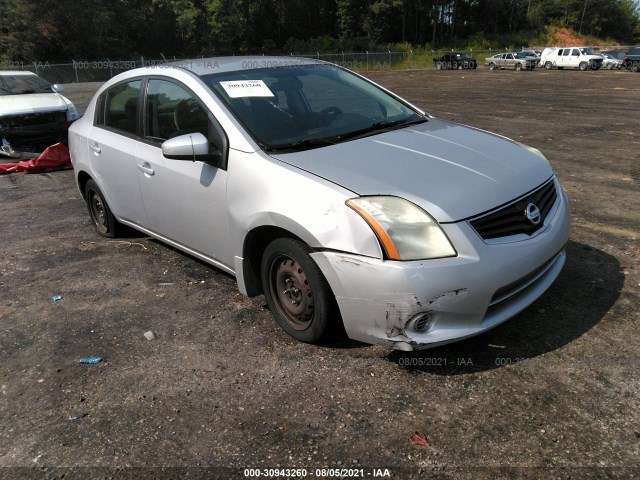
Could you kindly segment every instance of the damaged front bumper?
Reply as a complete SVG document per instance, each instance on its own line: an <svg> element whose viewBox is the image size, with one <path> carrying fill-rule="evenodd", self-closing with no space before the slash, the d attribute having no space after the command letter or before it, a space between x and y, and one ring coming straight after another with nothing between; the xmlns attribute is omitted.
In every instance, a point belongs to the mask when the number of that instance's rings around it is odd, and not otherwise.
<svg viewBox="0 0 640 480"><path fill-rule="evenodd" d="M68 129L71 123L67 119L67 110L62 111L46 112L4 116L0 116L0 142L4 140L11 145L14 150L23 151L41 151L53 144L60 142L67 143Z"/></svg>
<svg viewBox="0 0 640 480"><path fill-rule="evenodd" d="M419 350L449 343L479 334L497 326L520 312L542 295L558 276L565 262L564 248L569 237L570 221L566 195L562 192L555 215L539 234L526 240L497 244L486 244L467 222L441 225L459 253L457 257L430 260L401 262L384 260L337 252L321 251L312 254L331 286L341 312L346 332L350 338L368 343L387 345L399 350Z"/></svg>

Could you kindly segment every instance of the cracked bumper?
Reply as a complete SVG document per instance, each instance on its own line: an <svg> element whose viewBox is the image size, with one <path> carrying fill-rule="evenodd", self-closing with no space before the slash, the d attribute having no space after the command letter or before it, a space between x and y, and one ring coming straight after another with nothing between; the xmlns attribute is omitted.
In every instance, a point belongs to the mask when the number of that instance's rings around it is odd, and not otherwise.
<svg viewBox="0 0 640 480"><path fill-rule="evenodd" d="M482 333L504 322L524 309L542 295L558 276L565 262L564 248L569 236L570 222L566 196L560 189L559 204L555 215L539 234L527 240L493 245L484 242L466 221L442 226L459 253L455 258L403 262L390 261L342 253L325 251L312 254L330 284L338 302L346 331L350 338L368 343L387 345L400 350L416 350L438 346ZM415 328L412 321L417 314L427 314L430 321L428 329L421 331Z"/></svg>

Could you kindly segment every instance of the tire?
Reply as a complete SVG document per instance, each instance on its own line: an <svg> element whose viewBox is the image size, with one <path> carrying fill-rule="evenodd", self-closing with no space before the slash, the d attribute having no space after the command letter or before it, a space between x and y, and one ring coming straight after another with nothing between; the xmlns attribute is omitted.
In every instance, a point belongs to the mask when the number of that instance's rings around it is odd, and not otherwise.
<svg viewBox="0 0 640 480"><path fill-rule="evenodd" d="M442 70L442 63L440 62L436 62L435 66L437 70Z"/></svg>
<svg viewBox="0 0 640 480"><path fill-rule="evenodd" d="M552 63L549 61L548 61L544 64L544 68L547 70L551 70L553 67Z"/></svg>
<svg viewBox="0 0 640 480"><path fill-rule="evenodd" d="M634 72L639 72L640 70L640 61L634 61L630 69Z"/></svg>
<svg viewBox="0 0 640 480"><path fill-rule="evenodd" d="M114 217L103 195L94 180L88 180L85 186L85 199L91 219L98 234L105 237L113 238L118 236L122 229L122 226Z"/></svg>
<svg viewBox="0 0 640 480"><path fill-rule="evenodd" d="M457 66L457 69L460 70L464 69L464 65L463 63L459 63Z"/></svg>
<svg viewBox="0 0 640 480"><path fill-rule="evenodd" d="M517 63L515 66L516 71L521 71L522 69L522 65L521 63Z"/></svg>
<svg viewBox="0 0 640 480"><path fill-rule="evenodd" d="M495 70L496 66L495 63L491 62L488 67L491 71Z"/></svg>
<svg viewBox="0 0 640 480"><path fill-rule="evenodd" d="M579 70L583 71L587 70L587 69L589 66L587 62L581 62L579 65Z"/></svg>
<svg viewBox="0 0 640 480"><path fill-rule="evenodd" d="M269 244L263 254L261 266L261 278L264 292L271 312L283 330L296 340L308 343L317 343L327 339L340 322L339 312L335 298L327 281L318 266L310 256L312 250L301 241L289 238L278 238Z"/></svg>

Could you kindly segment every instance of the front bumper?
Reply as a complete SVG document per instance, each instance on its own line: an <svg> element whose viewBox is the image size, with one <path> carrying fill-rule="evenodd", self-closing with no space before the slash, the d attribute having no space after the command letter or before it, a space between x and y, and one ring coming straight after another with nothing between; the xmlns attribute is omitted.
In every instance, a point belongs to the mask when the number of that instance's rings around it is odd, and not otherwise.
<svg viewBox="0 0 640 480"><path fill-rule="evenodd" d="M72 122L67 121L66 116L66 111L49 112L10 116L0 118L0 142L4 138L11 144L14 149L22 151L35 151L40 152L50 145L60 142L67 143L68 128Z"/></svg>
<svg viewBox="0 0 640 480"><path fill-rule="evenodd" d="M547 218L544 227L531 238L510 243L486 244L467 222L441 225L459 253L457 257L431 260L398 262L327 251L316 252L311 255L320 267L332 288L340 309L346 332L350 338L368 343L387 345L399 350L417 350L441 345L479 334L497 326L520 312L542 295L558 276L565 262L564 247L569 238L570 218L566 194L556 182L559 195L553 208L555 213ZM415 325L416 314L429 318L428 329L418 329Z"/></svg>

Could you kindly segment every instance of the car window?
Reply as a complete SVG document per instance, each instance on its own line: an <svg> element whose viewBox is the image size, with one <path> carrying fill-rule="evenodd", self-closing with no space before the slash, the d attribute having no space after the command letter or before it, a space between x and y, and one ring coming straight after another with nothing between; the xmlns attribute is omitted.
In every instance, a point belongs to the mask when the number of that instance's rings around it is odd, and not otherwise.
<svg viewBox="0 0 640 480"><path fill-rule="evenodd" d="M18 74L3 74L0 80L0 84L2 87L0 94L20 94L52 92L50 83L34 74Z"/></svg>
<svg viewBox="0 0 640 480"><path fill-rule="evenodd" d="M565 49L563 53L563 56L569 56L571 53L571 49Z"/></svg>
<svg viewBox="0 0 640 480"><path fill-rule="evenodd" d="M206 136L208 135L209 125L207 113L196 98L184 88L172 82L158 79L150 79L148 84L145 102L145 121L144 138L155 143L161 143L168 139L184 134L199 132Z"/></svg>
<svg viewBox="0 0 640 480"><path fill-rule="evenodd" d="M507 54L506 57L506 59L513 59L513 54Z"/></svg>
<svg viewBox="0 0 640 480"><path fill-rule="evenodd" d="M128 133L134 134L138 134L138 101L142 83L141 79L130 82L116 85L102 94L98 101L98 113L96 121L96 125L101 125Z"/></svg>
<svg viewBox="0 0 640 480"><path fill-rule="evenodd" d="M580 51L577 49L573 49L572 52L572 56L580 56Z"/></svg>

